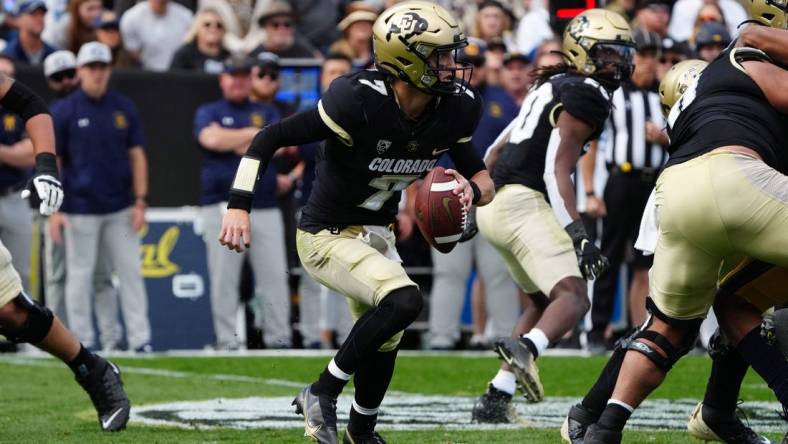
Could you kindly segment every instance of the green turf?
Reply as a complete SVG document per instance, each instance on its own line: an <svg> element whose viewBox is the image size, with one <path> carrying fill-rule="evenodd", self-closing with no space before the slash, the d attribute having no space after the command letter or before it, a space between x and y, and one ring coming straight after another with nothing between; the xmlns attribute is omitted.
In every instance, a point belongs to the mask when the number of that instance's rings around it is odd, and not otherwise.
<svg viewBox="0 0 788 444"><path fill-rule="evenodd" d="M83 444L96 443L253 443L306 443L301 430L189 430L135 425L121 434L108 435L100 433L88 399L73 381L70 371L47 360L36 366L9 364L0 357L0 401L3 405L0 421L0 443L67 442ZM238 375L279 379L305 383L311 381L325 365L327 358L174 358L115 359L121 367L141 367L196 373L191 377L177 378L126 373L124 379L129 396L136 405L167 401L258 396L291 396L298 390L256 381L218 381L209 377L214 374ZM489 358L430 357L400 357L391 389L411 393L459 395L478 395L496 371L497 360ZM529 429L480 431L437 430L416 432L386 432L385 436L391 443L559 443L558 431ZM604 358L545 358L540 359L541 376L548 396L581 396L593 381L604 363ZM689 356L676 366L663 386L652 396L663 398L702 398L709 367L709 359ZM684 432L649 432L627 431L624 442L674 443L692 442ZM774 400L771 391L756 377L748 374L741 397L746 400Z"/></svg>

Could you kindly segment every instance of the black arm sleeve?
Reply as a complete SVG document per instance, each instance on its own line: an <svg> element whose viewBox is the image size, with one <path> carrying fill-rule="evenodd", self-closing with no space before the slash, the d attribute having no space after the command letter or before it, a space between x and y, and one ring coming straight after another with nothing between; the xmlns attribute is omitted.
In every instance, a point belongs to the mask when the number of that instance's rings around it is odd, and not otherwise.
<svg viewBox="0 0 788 444"><path fill-rule="evenodd" d="M0 100L0 105L18 115L25 121L38 114L49 114L48 108L43 99L26 86L18 81L14 81L9 89L6 93Z"/></svg>
<svg viewBox="0 0 788 444"><path fill-rule="evenodd" d="M317 109L311 109L294 115L283 120L265 127L254 137L245 156L261 160L261 164L258 173L258 179L266 169L275 151L282 146L300 145L315 142L331 137L334 133L323 122ZM250 211L253 195L231 190L228 203L228 208L238 208Z"/></svg>
<svg viewBox="0 0 788 444"><path fill-rule="evenodd" d="M471 141L467 142L459 143L448 153L455 164L459 173L469 180L477 173L485 169L486 168L484 163L477 153Z"/></svg>

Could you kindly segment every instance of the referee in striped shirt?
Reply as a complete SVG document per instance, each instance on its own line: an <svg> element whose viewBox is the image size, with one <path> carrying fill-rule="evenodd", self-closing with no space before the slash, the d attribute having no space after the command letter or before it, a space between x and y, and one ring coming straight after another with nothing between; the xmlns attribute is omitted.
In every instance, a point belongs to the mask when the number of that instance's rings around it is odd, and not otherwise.
<svg viewBox="0 0 788 444"><path fill-rule="evenodd" d="M592 328L589 334L589 351L602 353L607 347L605 332L611 318L621 265L624 260L631 258L629 263L632 276L629 293L630 322L639 326L645 319L645 299L648 293L648 270L651 265L651 256L645 257L633 247L637 234L642 213L656 181L657 173L667 158L667 135L661 130L664 126L656 84L656 68L661 49L661 40L657 34L637 28L633 34L637 49L634 71L630 81L625 83L613 94L612 111L598 145L598 155L604 156L608 175L602 201L591 191L587 192L587 215L603 218L601 241L602 252L610 261L610 269L594 282L592 310ZM593 154L586 161L595 162Z"/></svg>

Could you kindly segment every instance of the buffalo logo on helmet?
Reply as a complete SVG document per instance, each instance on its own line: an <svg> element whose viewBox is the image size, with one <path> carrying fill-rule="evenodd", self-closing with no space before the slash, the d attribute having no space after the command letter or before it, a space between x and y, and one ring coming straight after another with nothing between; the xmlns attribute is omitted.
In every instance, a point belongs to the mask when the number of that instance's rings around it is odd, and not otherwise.
<svg viewBox="0 0 788 444"><path fill-rule="evenodd" d="M401 39L406 41L412 37L412 36L421 34L427 30L429 26L427 20L423 18L415 12L406 12L400 19L398 23L392 21L390 25L389 30L386 36L386 40L389 41L392 34L405 34L400 36Z"/></svg>

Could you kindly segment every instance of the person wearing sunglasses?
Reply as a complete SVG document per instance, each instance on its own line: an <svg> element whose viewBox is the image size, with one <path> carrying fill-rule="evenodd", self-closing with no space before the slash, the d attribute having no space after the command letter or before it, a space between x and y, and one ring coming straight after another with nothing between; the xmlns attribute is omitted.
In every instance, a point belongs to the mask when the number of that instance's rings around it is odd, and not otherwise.
<svg viewBox="0 0 788 444"><path fill-rule="evenodd" d="M265 36L262 41L250 54L252 58L263 52L271 52L282 58L322 58L320 52L316 49L304 38L295 32L295 16L290 5L284 1L272 1L269 6L258 18L258 22L263 31Z"/></svg>
<svg viewBox="0 0 788 444"><path fill-rule="evenodd" d="M191 28L185 38L185 43L176 51L170 66L171 70L199 71L211 74L220 74L223 69L223 62L231 55L225 46L224 41L226 30L222 16L213 8L203 8L198 12Z"/></svg>

